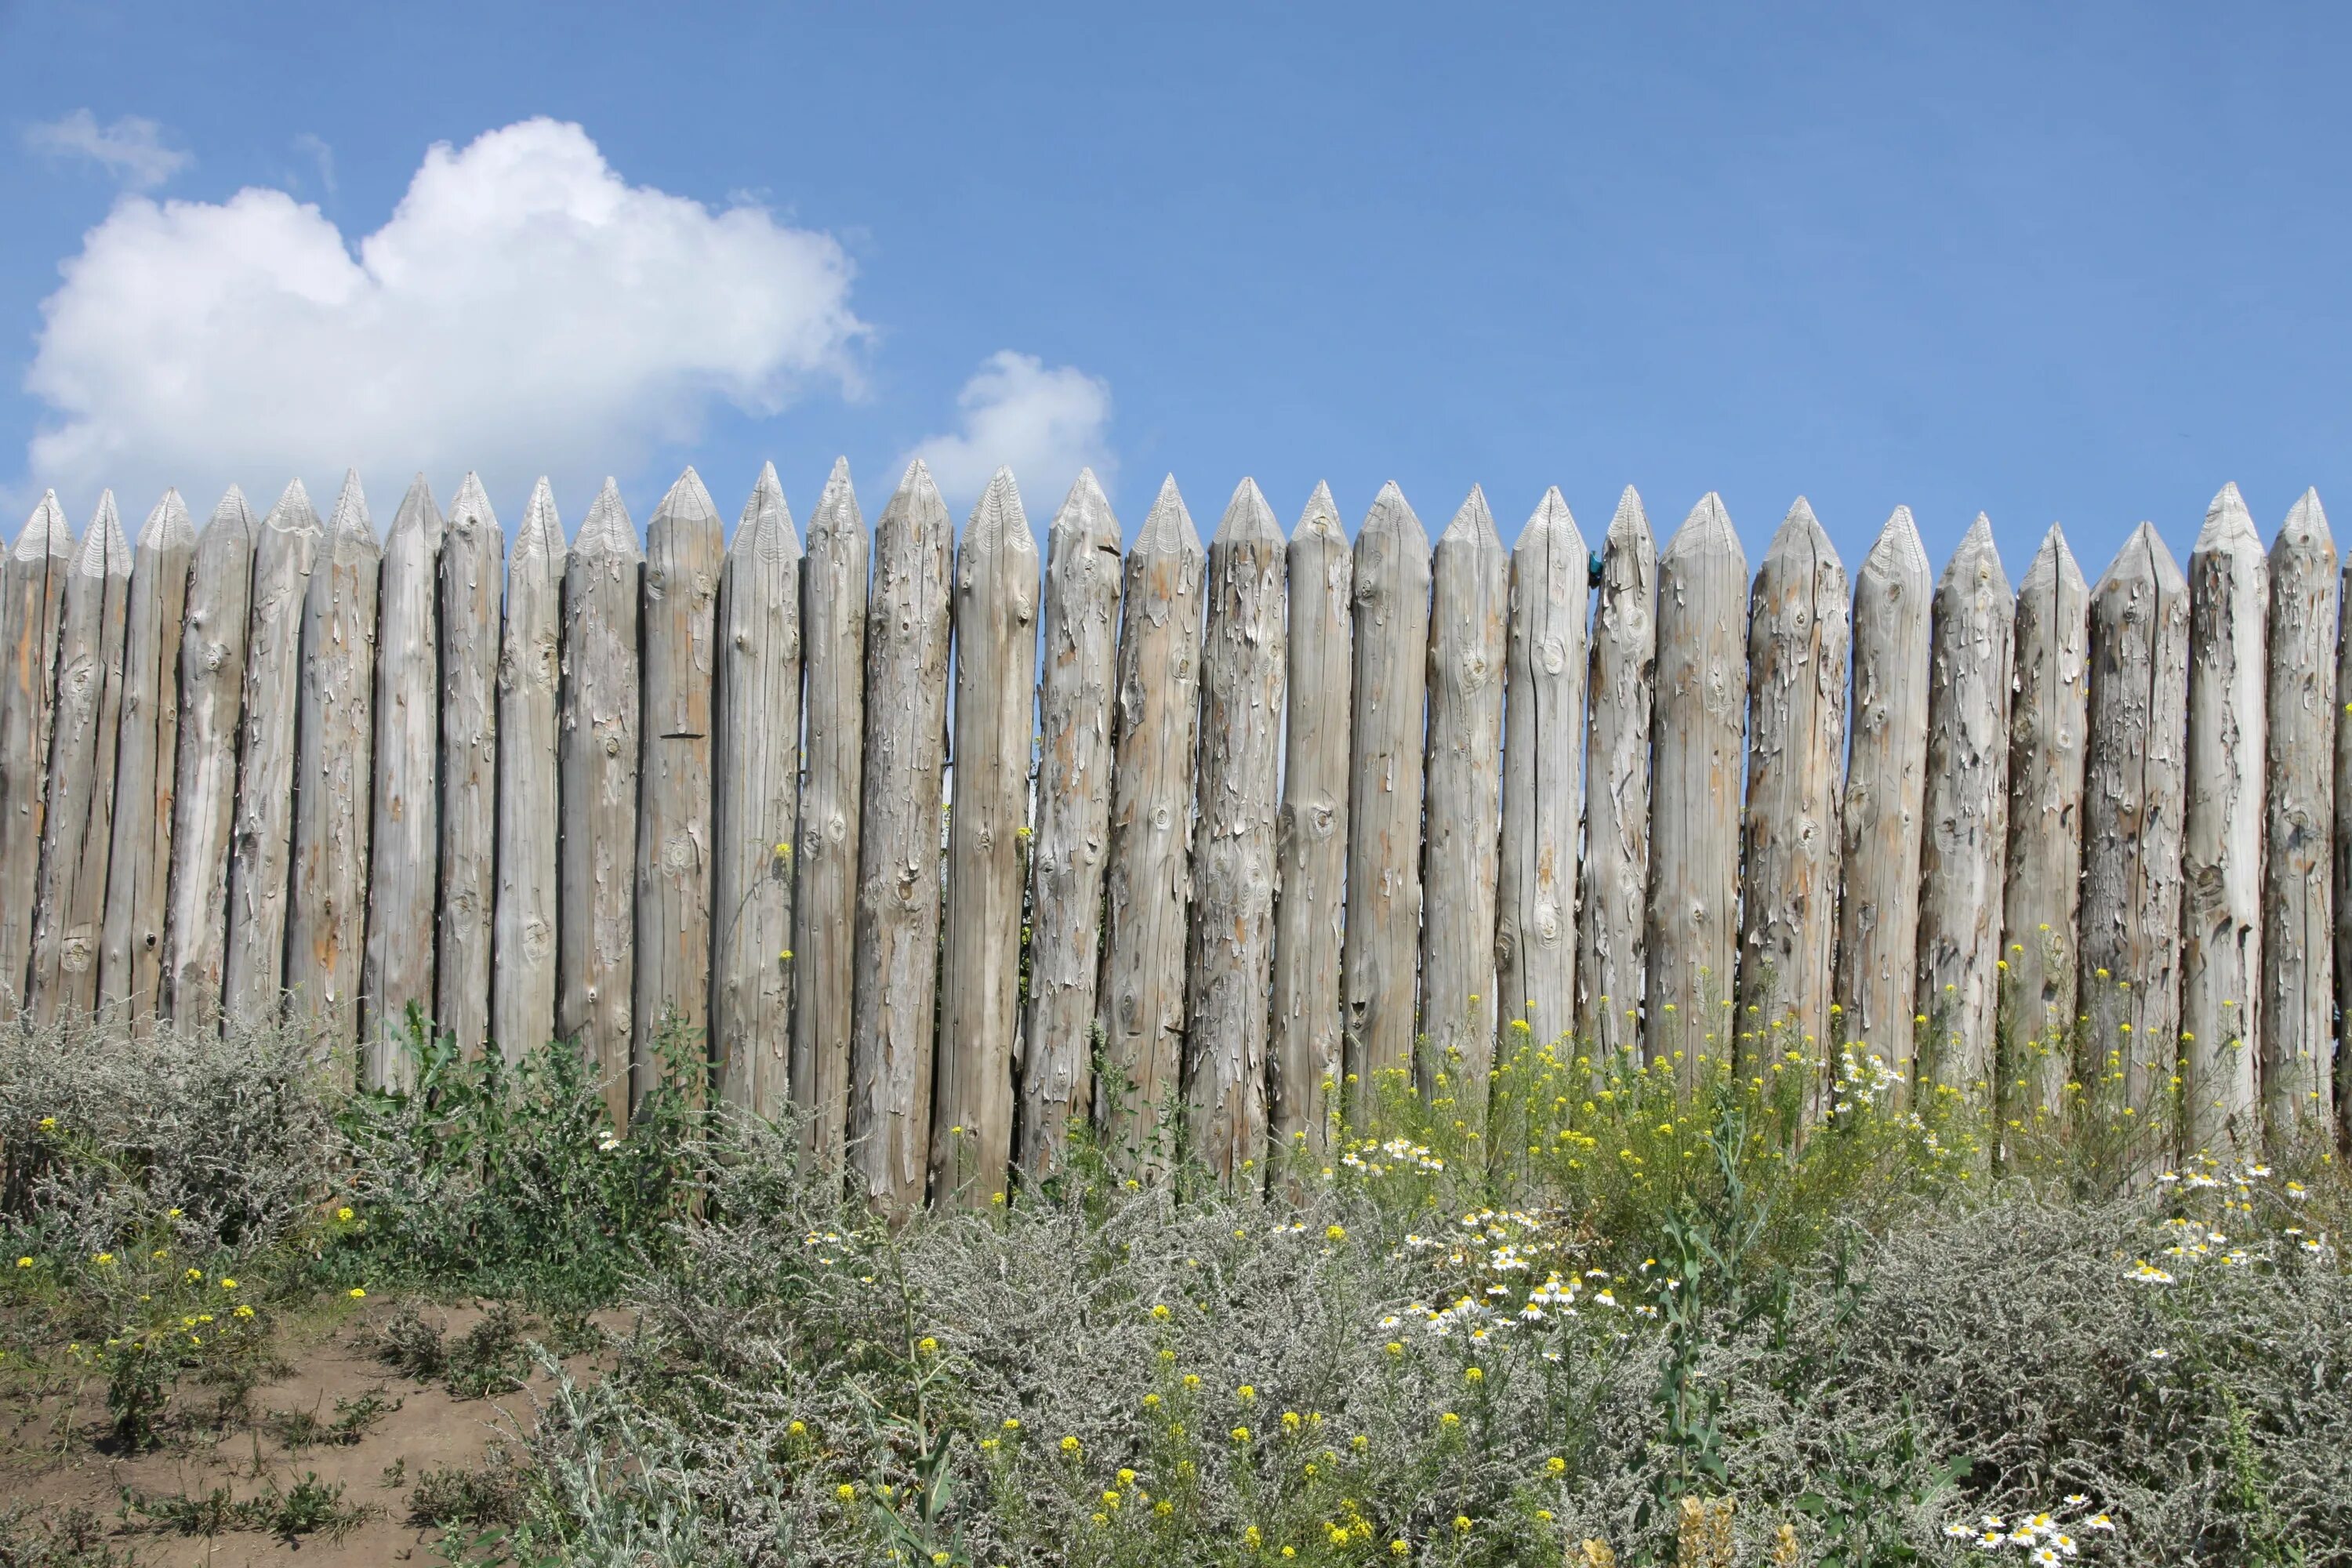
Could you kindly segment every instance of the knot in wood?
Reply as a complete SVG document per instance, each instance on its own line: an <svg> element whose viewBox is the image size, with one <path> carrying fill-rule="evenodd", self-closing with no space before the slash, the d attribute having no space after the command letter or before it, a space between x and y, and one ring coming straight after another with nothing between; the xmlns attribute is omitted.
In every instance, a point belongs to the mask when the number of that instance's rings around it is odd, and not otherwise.
<svg viewBox="0 0 2352 1568"><path fill-rule="evenodd" d="M1567 659L1566 645L1563 639L1557 637L1547 637L1539 640L1536 648L1538 663L1548 673L1557 675L1565 669Z"/></svg>

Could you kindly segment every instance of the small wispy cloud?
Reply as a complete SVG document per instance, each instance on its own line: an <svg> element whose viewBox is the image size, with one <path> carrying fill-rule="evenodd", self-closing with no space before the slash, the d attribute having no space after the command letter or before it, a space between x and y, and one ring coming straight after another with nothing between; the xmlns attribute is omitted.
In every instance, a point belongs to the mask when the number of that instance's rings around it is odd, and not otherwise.
<svg viewBox="0 0 2352 1568"><path fill-rule="evenodd" d="M305 131L293 137L292 146L296 152L310 159L315 165L321 186L328 196L332 197L338 193L333 150L326 141L316 133Z"/></svg>
<svg viewBox="0 0 2352 1568"><path fill-rule="evenodd" d="M192 153L164 145L159 123L141 116L123 116L101 127L90 110L84 107L54 121L33 124L24 132L26 147L58 159L85 160L97 163L129 189L146 190L159 186L194 161Z"/></svg>
<svg viewBox="0 0 2352 1568"><path fill-rule="evenodd" d="M943 494L953 502L976 499L998 466L1010 466L1026 490L1058 496L1082 467L1092 467L1106 488L1112 484L1117 464L1107 437L1112 411L1109 384L1071 366L1046 367L1037 356L1004 350L991 355L958 394L960 430L925 438L909 455L924 459Z"/></svg>

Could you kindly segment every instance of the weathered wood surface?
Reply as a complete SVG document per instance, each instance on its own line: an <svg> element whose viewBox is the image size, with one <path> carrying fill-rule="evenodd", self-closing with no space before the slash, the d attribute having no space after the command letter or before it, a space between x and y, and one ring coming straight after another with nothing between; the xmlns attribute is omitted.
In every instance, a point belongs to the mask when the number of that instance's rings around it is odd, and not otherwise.
<svg viewBox="0 0 2352 1568"><path fill-rule="evenodd" d="M1427 531L1392 480L1380 491L1358 535L1353 558L1354 593L1346 923L1341 973L1345 1011L1344 1063L1350 1123L1366 1125L1384 1074L1410 1074L1416 1036L1417 963L1422 917L1421 852L1424 785L1424 719L1433 560Z"/></svg>
<svg viewBox="0 0 2352 1568"><path fill-rule="evenodd" d="M1105 1145L1131 1168L1164 1171L1171 1151L1161 1125L1179 1091L1184 1019L1187 921L1192 892L1190 846L1199 701L1204 553L1192 521L1171 478L1164 482L1125 563L1122 626L1117 662L1118 719L1115 735L1104 965L1097 998L1105 1073L1096 1086L1096 1117Z"/></svg>
<svg viewBox="0 0 2352 1568"><path fill-rule="evenodd" d="M1897 506L1863 563L1853 588L1851 743L1841 814L1843 854L1833 994L1843 1036L1858 1052L1877 1057L1907 1086L1912 1072L1921 847L1924 828L1933 577L1909 508Z"/></svg>
<svg viewBox="0 0 2352 1568"><path fill-rule="evenodd" d="M0 686L0 1003L15 1009L24 1005L31 958L42 839L44 834L57 665L58 618L74 540L53 490L37 504L0 569L0 589L4 589L6 639L5 686Z"/></svg>
<svg viewBox="0 0 2352 1568"><path fill-rule="evenodd" d="M229 879L257 528L242 491L231 485L197 538L187 596L179 678L179 739L174 772L173 828L162 983L163 1006L184 1029L215 1025L221 1009L229 921Z"/></svg>
<svg viewBox="0 0 2352 1568"><path fill-rule="evenodd" d="M557 751L559 811L556 1037L576 1042L600 1079L612 1124L625 1127L631 1106L632 1001L635 956L635 859L638 836L640 685L639 584L644 561L634 525L612 479L607 478L562 563L563 624Z"/></svg>
<svg viewBox="0 0 2352 1568"><path fill-rule="evenodd" d="M1933 616L1916 1014L1929 1020L1916 1040L1918 1084L1942 1086L1990 1102L2000 974L2003 867L2007 838L2008 705L2013 666L2014 599L1992 539L1989 520L1979 513L1937 583Z"/></svg>
<svg viewBox="0 0 2352 1568"><path fill-rule="evenodd" d="M1244 479L1233 496L1207 552L1206 626L1202 649L1198 810L1192 858L1194 897L1188 970L1189 1037L1183 1068L1192 1154L1226 1185L1247 1184L1265 1152L1267 1059L1280 782L1287 667L1287 563L1283 531L1253 479Z"/></svg>
<svg viewBox="0 0 2352 1568"><path fill-rule="evenodd" d="M840 1160L846 1129L856 952L855 945L864 747L864 665L869 545L845 458L837 460L808 524L802 580L801 632L804 663L804 765L794 864L792 1050L789 1074L792 1102L807 1117L803 1146L822 1161Z"/></svg>
<svg viewBox="0 0 2352 1568"><path fill-rule="evenodd" d="M111 841L108 810L114 795L131 557L110 490L105 492L68 571L59 620L57 684L27 1013L37 1025L90 1013L96 1004L100 949Z"/></svg>
<svg viewBox="0 0 2352 1568"><path fill-rule="evenodd" d="M1416 1085L1426 1102L1452 1100L1457 1109L1480 1114L1492 1062L1497 1011L1496 949L1505 667L1508 651L1510 558L1499 539L1483 492L1475 486L1433 550L1425 742L1422 946L1423 1032L1427 1041L1416 1057Z"/></svg>
<svg viewBox="0 0 2352 1568"><path fill-rule="evenodd" d="M436 587L439 690L438 893L436 906L434 1020L467 1052L477 1052L490 1035L497 869L497 787L500 602L506 537L478 478L469 471L462 481L445 521Z"/></svg>
<svg viewBox="0 0 2352 1568"><path fill-rule="evenodd" d="M2110 1070L2108 1056L2116 1053L2129 1105L2142 1120L2163 1109L2178 1050L2182 837L2186 803L2186 741L2189 612L2188 582L2152 525L2140 525L2092 592L2090 707L2084 797L2084 869L2080 916L2079 997L2094 1071Z"/></svg>
<svg viewBox="0 0 2352 1568"><path fill-rule="evenodd" d="M1120 527L1090 468L1082 470L1050 526L1045 573L1035 820L1031 844L1031 898L1028 1001L1022 1027L1018 1126L1020 1167L1033 1180L1053 1173L1065 1162L1069 1127L1088 1116L1111 798L1111 705L1116 669L1122 556Z"/></svg>
<svg viewBox="0 0 2352 1568"><path fill-rule="evenodd" d="M509 552L497 676L496 878L493 915L490 1036L509 1061L559 1037L559 835L562 820L558 778L560 692L563 689L566 556L564 537L548 480L537 482Z"/></svg>
<svg viewBox="0 0 2352 1568"><path fill-rule="evenodd" d="M370 798L373 767L373 700L381 548L356 472L348 474L320 543L300 616L300 696L297 730L285 983L291 1010L338 1080L351 1083L357 1040L359 1081L367 1088L399 1083L401 1068L390 1041L358 1035L371 832Z"/></svg>
<svg viewBox="0 0 2352 1568"><path fill-rule="evenodd" d="M772 464L765 465L740 516L722 569L717 608L719 643L715 696L713 879L710 1023L712 1052L724 1100L761 1116L780 1116L789 1102L793 939L792 878L801 776L801 552L798 537Z"/></svg>
<svg viewBox="0 0 2352 1568"><path fill-rule="evenodd" d="M413 1004L436 1024L435 931L440 862L438 747L442 704L436 604L444 521L421 472L406 491L384 543L379 570L375 668L373 674L373 785L365 883L366 933L361 987L361 1034L369 1050L380 1053L386 1081L406 1084L412 1077L404 1049L406 1011ZM359 784L362 810L369 809L365 778Z"/></svg>
<svg viewBox="0 0 2352 1568"><path fill-rule="evenodd" d="M1827 1058L1840 856L1840 764L1846 749L1846 703L1851 629L1848 573L1808 502L1800 496L1769 543L1752 585L1748 636L1749 689L1747 789L1742 824L1741 950L1736 994L1738 1054L1745 1078L1766 1073L1773 1061L1810 1075L1815 1113L1833 1067ZM1803 1066L1784 1060L1790 1051L1801 1052Z"/></svg>
<svg viewBox="0 0 2352 1568"><path fill-rule="evenodd" d="M1349 543L1327 486L1318 481L1286 547L1287 691L1297 697L1286 703L1274 933L1268 1096L1269 1139L1275 1150L1305 1164L1319 1164L1333 1144L1337 1089L1343 1068L1343 1012L1339 983L1345 931L1349 739L1351 726L1353 563Z"/></svg>
<svg viewBox="0 0 2352 1568"><path fill-rule="evenodd" d="M145 1034L158 1012L171 869L180 710L180 663L195 546L194 526L177 490L170 489L147 519L137 542L129 597L118 753L98 984L99 1005L124 1012L131 1027Z"/></svg>
<svg viewBox="0 0 2352 1568"><path fill-rule="evenodd" d="M2069 1049L2076 1016L2076 958L2088 699L2089 590L2061 531L2054 523L2022 576L2014 613L2014 672L2010 710L2008 840L2002 908L2012 1045L2011 1060L2000 1064L2005 1117L2062 1112L2073 1068Z"/></svg>
<svg viewBox="0 0 2352 1568"><path fill-rule="evenodd" d="M847 1142L854 1185L887 1215L903 1215L920 1207L926 1196L932 1086L941 892L942 795L950 631L950 570L952 521L925 465L912 462L875 528L865 645L866 750L863 768L855 984Z"/></svg>
<svg viewBox="0 0 2352 1568"><path fill-rule="evenodd" d="M1584 772L1589 551L1563 498L1552 488L1522 527L1512 552L1505 703L1501 837L1496 950L1500 1006L1528 1041L1542 1046L1573 1034L1576 1024L1578 837L1585 805Z"/></svg>
<svg viewBox="0 0 2352 1568"><path fill-rule="evenodd" d="M2339 612L2334 740L2333 831L2334 966L2339 1016L2352 1012L2352 616ZM2352 1064L2336 1075L2338 1141L2352 1143ZM2339 586L2352 592L2352 557L2347 557Z"/></svg>
<svg viewBox="0 0 2352 1568"><path fill-rule="evenodd" d="M2252 1151L2259 1144L2257 1066L2261 1029L2261 900L2265 743L2265 633L2270 600L2267 563L2258 532L2233 483L2215 497L2189 560L2190 632L2188 717L2188 796L2182 850L2181 1032L2185 1152Z"/></svg>
<svg viewBox="0 0 2352 1568"><path fill-rule="evenodd" d="M712 877L712 740L717 628L716 597L724 561L723 525L700 479L689 466L664 497L648 525L643 573L641 761L635 892L636 941L631 1063L632 1104L658 1086L662 1073L656 1041L673 1024L699 1039L709 1022Z"/></svg>
<svg viewBox="0 0 2352 1568"><path fill-rule="evenodd" d="M2338 691L2335 661L2339 626L2336 549L2316 491L2308 489L2292 509L2271 548L2267 665L2267 801L2265 816L2260 1078L2264 1117L2274 1137L2292 1137L2329 1128L2334 1100L2333 891L2334 766Z"/></svg>
<svg viewBox="0 0 2352 1568"><path fill-rule="evenodd" d="M1651 740L1656 662L1657 558L1651 529L1638 494L1628 485L1604 536L1591 627L1588 685L1586 826L1577 937L1577 1030L1601 1061L1638 1045L1644 973L1651 800Z"/></svg>
<svg viewBox="0 0 2352 1568"><path fill-rule="evenodd" d="M257 1024L278 1016L284 994L298 700L302 691L301 644L308 584L325 532L299 479L291 482L255 532L236 775L236 802L228 885L229 912L224 974L224 1007L232 1021Z"/></svg>
<svg viewBox="0 0 2352 1568"><path fill-rule="evenodd" d="M1745 553L1717 496L1710 491L1695 508L1659 557L1650 861L1644 1049L1651 1061L1674 1060L1684 1081L1696 1081L1701 1057L1715 1059L1733 1048L1728 1023L1736 959L1738 844L1747 681L1744 631L1748 577Z"/></svg>
<svg viewBox="0 0 2352 1568"><path fill-rule="evenodd" d="M954 645L952 808L949 824L934 1110L930 1132L929 1179L934 1203L983 1208L1004 1196L1012 1163L1020 1003L1024 842L1035 683L1034 667L1040 578L1038 555L1013 475L1000 467L974 509L957 552L951 597Z"/></svg>

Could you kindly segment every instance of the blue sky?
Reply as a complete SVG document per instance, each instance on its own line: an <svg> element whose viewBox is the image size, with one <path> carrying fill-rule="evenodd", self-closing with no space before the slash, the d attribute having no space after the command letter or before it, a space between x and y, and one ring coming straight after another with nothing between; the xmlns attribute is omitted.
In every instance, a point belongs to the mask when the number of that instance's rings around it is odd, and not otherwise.
<svg viewBox="0 0 2352 1568"><path fill-rule="evenodd" d="M1527 16L1486 6L845 7L58 5L0 0L0 56L12 63L0 151L0 494L17 513L52 481L79 525L109 481L134 517L173 481L201 511L228 478L266 501L298 468L316 495L358 460L381 513L421 465L444 500L478 466L510 524L541 468L576 528L599 474L617 471L637 520L689 459L731 512L770 458L803 517L835 452L847 453L871 518L909 452L929 451L960 500L1008 458L1041 527L1082 460L1097 461L1131 532L1163 472L1174 472L1205 534L1240 476L1255 475L1287 524L1322 478L1352 522L1393 477L1434 531L1477 480L1508 532L1553 483L1596 536L1623 484L1638 485L1662 538L1706 489L1721 491L1754 556L1795 494L1808 495L1853 566L1896 502L1912 505L1938 564L1979 509L1990 512L2012 576L2055 519L2094 577L2143 517L2185 555L2210 496L2234 478L2268 536L2305 485L2352 510L2349 11L2324 5L1664 5Z"/></svg>

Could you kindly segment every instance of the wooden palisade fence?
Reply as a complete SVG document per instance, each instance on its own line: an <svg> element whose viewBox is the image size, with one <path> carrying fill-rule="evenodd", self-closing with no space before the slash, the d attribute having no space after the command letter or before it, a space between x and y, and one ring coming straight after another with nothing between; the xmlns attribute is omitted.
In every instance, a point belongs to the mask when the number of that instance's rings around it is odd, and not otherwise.
<svg viewBox="0 0 2352 1568"><path fill-rule="evenodd" d="M1171 479L1129 546L1092 474L1080 475L1038 550L1012 473L998 472L961 533L919 461L868 533L845 464L835 465L802 538L770 468L732 534L690 468L639 534L609 480L569 547L543 479L510 540L470 475L445 516L420 478L381 542L354 475L322 525L299 481L257 521L233 488L199 532L172 491L130 544L109 494L79 542L47 496L0 567L0 989L34 1025L95 1009L194 1024L290 1015L354 1082L397 1087L412 1005L469 1051L574 1041L623 1117L657 1078L665 1028L706 1037L719 1094L751 1111L793 1110L882 1206L988 1202L1060 1164L1080 1123L1140 1174L1189 1156L1241 1183L1279 1152L1320 1159L1378 1093L1445 1095L1475 1115L1499 1048L1572 1036L1584 1054L1801 1074L1820 1115L1843 1046L1877 1054L1904 1086L1970 1096L2011 1116L2060 1108L2077 1049L2118 1056L2136 1100L2179 1089L2183 1150L2251 1152L2266 1135L2352 1130L2336 1043L2352 979L2352 671L2337 553L2315 495L2305 493L2266 552L2233 486L2215 499L2185 573L2147 524L2093 586L2053 527L2014 592L1981 517L1938 576L1900 507L1853 577L1801 499L1750 573L1738 532L1713 494L1660 547L1630 489L1593 552L1553 490L1507 548L1475 489L1434 544L1398 489L1383 488L1352 543L1321 486L1289 534L1244 479L1205 548Z"/></svg>

